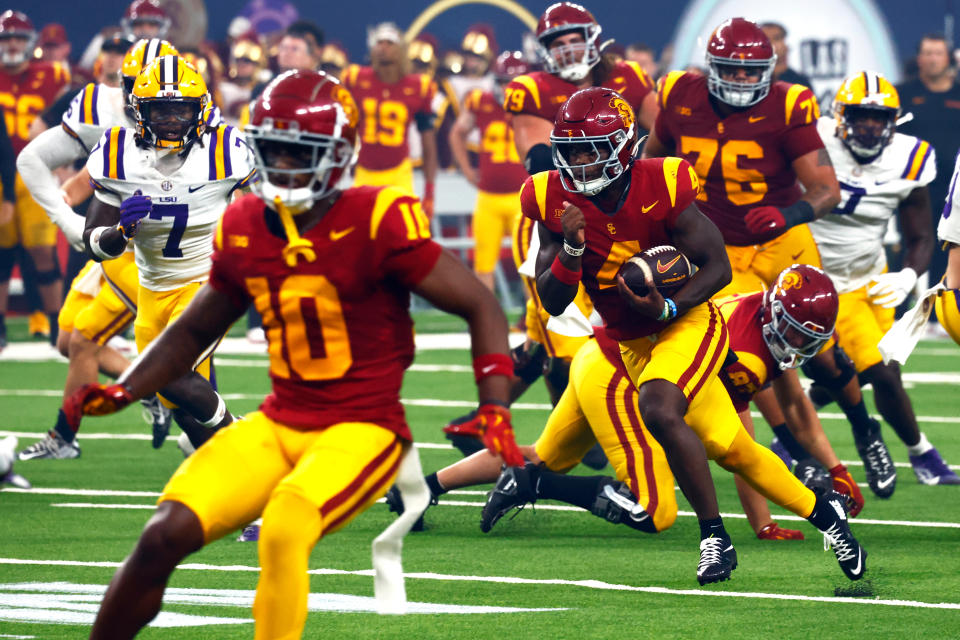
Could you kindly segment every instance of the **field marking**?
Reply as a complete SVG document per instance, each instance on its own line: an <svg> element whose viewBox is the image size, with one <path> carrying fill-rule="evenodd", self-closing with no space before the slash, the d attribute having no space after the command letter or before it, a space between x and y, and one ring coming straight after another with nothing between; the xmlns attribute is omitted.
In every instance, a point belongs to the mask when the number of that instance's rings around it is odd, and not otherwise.
<svg viewBox="0 0 960 640"><path fill-rule="evenodd" d="M123 492L112 493L107 491L58 489L48 489L40 492L15 488L3 488L0 492L21 493L34 493L50 495L75 496L160 497L158 493L140 492L133 496L128 496ZM960 529L960 522L889 520L872 519L859 517L851 520L858 525L900 526L926 528L949 528ZM110 509L148 510L156 509L154 504L73 502L50 503L50 507L63 508ZM532 508L536 510L570 512L588 514L589 512L578 507L568 505L548 504L541 503ZM483 508L484 503L476 501L442 500L435 506ZM802 522L807 520L799 516L787 514L777 514L777 520ZM449 492L455 495L467 495L472 496L483 495L487 492L479 491L457 491ZM747 519L744 513L720 513L723 518L740 519ZM696 517L695 512L678 511L678 517ZM378 502L383 503L386 501L382 498Z"/></svg>
<svg viewBox="0 0 960 640"><path fill-rule="evenodd" d="M836 597L756 592L718 591L703 589L677 589L655 586L639 586L613 583L597 580L535 579L509 576L482 576L447 574L428 572L404 572L404 578L409 579L506 584L520 584L544 586L570 586L588 589L639 592L666 595L721 597L818 602L841 604L858 604L910 608L960 610L960 603L948 602L935 603L919 601ZM75 567L118 568L122 563L112 562L20 559L14 558L0 558L0 564ZM242 565L214 565L199 563L186 563L178 566L179 571L259 572L259 567ZM311 575L344 575L370 577L374 575L373 570L345 570L324 568L308 570Z"/></svg>

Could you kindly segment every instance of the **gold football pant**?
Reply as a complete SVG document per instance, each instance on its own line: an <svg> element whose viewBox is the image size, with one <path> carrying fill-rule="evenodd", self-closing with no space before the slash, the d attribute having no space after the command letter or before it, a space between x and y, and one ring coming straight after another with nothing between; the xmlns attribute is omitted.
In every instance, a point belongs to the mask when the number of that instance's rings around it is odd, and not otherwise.
<svg viewBox="0 0 960 640"><path fill-rule="evenodd" d="M677 506L673 477L663 449L648 431L640 418L637 406L637 392L630 380L614 367L604 355L595 340L589 340L574 356L570 370L570 382L550 416L544 430L535 444L536 453L549 469L563 472L578 464L586 452L598 441L605 452L618 480L627 484L639 504L643 505L658 532L673 525L677 515Z"/></svg>
<svg viewBox="0 0 960 640"><path fill-rule="evenodd" d="M866 286L859 289L839 295L839 308L836 326L836 333L839 345L854 363L857 372L861 372L883 361L877 344L892 326L894 321L895 309L882 307L871 302L866 293Z"/></svg>
<svg viewBox="0 0 960 640"><path fill-rule="evenodd" d="M254 606L255 639L300 638L307 614L308 578L308 557L315 544L322 537L340 529L384 495L395 479L404 449L403 442L394 432L372 423L340 423L321 430L301 431L276 422L257 411L221 430L181 464L164 489L159 501L177 501L187 506L200 521L207 544L247 524L262 514L263 520L258 547L261 570Z"/></svg>
<svg viewBox="0 0 960 640"><path fill-rule="evenodd" d="M500 256L502 239L513 233L513 227L517 220L517 213L520 209L519 193L493 193L480 190L478 194L472 218L472 230L475 243L474 270L479 273L489 273L493 272Z"/></svg>
<svg viewBox="0 0 960 640"><path fill-rule="evenodd" d="M762 244L743 247L726 245L726 250L731 264L733 276L730 283L712 297L717 299L738 293L742 294L751 293L772 286L780 272L795 263L807 264L820 268L821 264L819 250L807 225L803 224L789 229L779 237Z"/></svg>

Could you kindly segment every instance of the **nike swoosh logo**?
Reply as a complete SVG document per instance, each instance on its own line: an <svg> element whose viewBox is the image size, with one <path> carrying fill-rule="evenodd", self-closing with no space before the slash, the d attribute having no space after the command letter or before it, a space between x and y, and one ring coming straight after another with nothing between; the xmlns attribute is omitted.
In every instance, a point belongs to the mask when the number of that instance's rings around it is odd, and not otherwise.
<svg viewBox="0 0 960 640"><path fill-rule="evenodd" d="M888 478L884 481L878 481L877 484L878 488L883 489L888 486L896 480L896 476L895 475Z"/></svg>
<svg viewBox="0 0 960 640"><path fill-rule="evenodd" d="M803 250L801 250L801 251L794 255L792 255L792 259L795 260L796 260L803 254Z"/></svg>
<svg viewBox="0 0 960 640"><path fill-rule="evenodd" d="M203 184L198 186L192 187L194 186L188 187L188 191L189 193L193 193L207 186L207 184Z"/></svg>
<svg viewBox="0 0 960 640"><path fill-rule="evenodd" d="M657 265L657 269L660 274L665 273L683 256L679 255L665 265L662 264L658 258Z"/></svg>
<svg viewBox="0 0 960 640"><path fill-rule="evenodd" d="M766 118L766 116L749 116L748 119L749 123L754 123L762 120Z"/></svg>
<svg viewBox="0 0 960 640"><path fill-rule="evenodd" d="M861 551L857 557L858 563L855 569L851 573L854 575L859 575L862 570L862 565L863 555Z"/></svg>
<svg viewBox="0 0 960 640"><path fill-rule="evenodd" d="M652 209L652 208L658 204L659 200L658 200L653 203L647 206L643 206L641 207L642 211L642 213L645 213Z"/></svg>
<svg viewBox="0 0 960 640"><path fill-rule="evenodd" d="M497 365L496 364L492 364L484 367L483 367L481 371L482 375L486 375L491 371L495 369Z"/></svg>
<svg viewBox="0 0 960 640"><path fill-rule="evenodd" d="M330 241L336 241L344 237L353 231L355 227L350 227L341 231L331 230L330 235Z"/></svg>

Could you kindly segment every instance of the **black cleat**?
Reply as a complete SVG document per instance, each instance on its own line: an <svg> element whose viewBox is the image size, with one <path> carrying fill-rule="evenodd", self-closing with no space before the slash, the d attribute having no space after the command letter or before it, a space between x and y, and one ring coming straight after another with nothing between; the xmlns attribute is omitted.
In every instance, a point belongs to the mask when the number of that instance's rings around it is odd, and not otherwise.
<svg viewBox="0 0 960 640"><path fill-rule="evenodd" d="M385 498L389 511L395 513L399 516L404 513L405 507L400 492L396 486L392 486L385 496ZM425 510L411 527L411 531L416 532L424 531L425 528L424 519ZM438 503L438 498L431 493L431 497L428 507Z"/></svg>
<svg viewBox="0 0 960 640"><path fill-rule="evenodd" d="M480 527L482 532L487 533L507 513L512 509L516 508L520 510L528 503L536 502L536 485L539 479L538 469L534 464L528 463L523 467L506 467L498 478L493 490L488 493L486 502L482 510Z"/></svg>
<svg viewBox="0 0 960 640"><path fill-rule="evenodd" d="M813 457L809 457L797 462L793 472L796 477L809 489L819 494L823 495L833 489L833 481L831 476Z"/></svg>
<svg viewBox="0 0 960 640"><path fill-rule="evenodd" d="M880 498L888 498L893 495L896 484L896 470L889 452L882 438L879 421L872 420L873 426L868 436L858 437L854 433L854 438L857 450L864 464L865 474L871 491Z"/></svg>
<svg viewBox="0 0 960 640"><path fill-rule="evenodd" d="M730 539L725 537L712 537L702 539L700 545L700 558L697 570L697 580L701 586L710 583L725 581L730 579L732 571L738 566L737 555Z"/></svg>
<svg viewBox="0 0 960 640"><path fill-rule="evenodd" d="M831 492L824 497L831 508L836 512L837 518L827 529L823 531L825 549L831 547L844 574L851 580L858 580L862 578L866 569L865 562L867 553L852 534L849 526L847 517L846 496L835 492Z"/></svg>
<svg viewBox="0 0 960 640"><path fill-rule="evenodd" d="M143 419L152 426L152 448L157 449L162 447L169 433L173 421L172 412L164 405L156 395L153 395L148 398L141 399Z"/></svg>

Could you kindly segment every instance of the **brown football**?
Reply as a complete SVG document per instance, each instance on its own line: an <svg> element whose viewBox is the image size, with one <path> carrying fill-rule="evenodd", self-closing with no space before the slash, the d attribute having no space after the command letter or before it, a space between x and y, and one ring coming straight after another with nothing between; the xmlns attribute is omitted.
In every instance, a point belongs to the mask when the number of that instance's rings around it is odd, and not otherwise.
<svg viewBox="0 0 960 640"><path fill-rule="evenodd" d="M663 297L669 297L676 293L686 282L693 273L692 263L675 247L668 245L661 245L644 250L636 254L621 266L620 272L629 288L639 296L646 296L648 292L646 281L648 275L660 292Z"/></svg>

